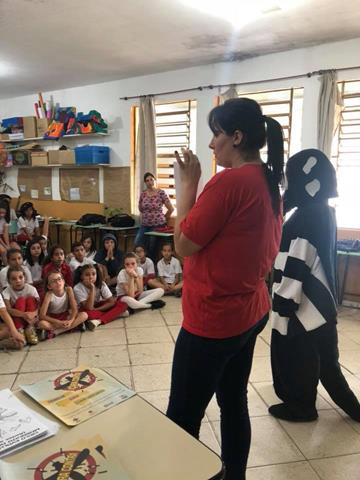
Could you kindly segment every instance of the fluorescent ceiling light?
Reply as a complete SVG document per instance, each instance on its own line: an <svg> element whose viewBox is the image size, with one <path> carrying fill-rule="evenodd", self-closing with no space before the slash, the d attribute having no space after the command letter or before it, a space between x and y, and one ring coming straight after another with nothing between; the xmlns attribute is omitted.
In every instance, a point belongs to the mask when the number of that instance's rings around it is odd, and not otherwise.
<svg viewBox="0 0 360 480"><path fill-rule="evenodd" d="M0 77L3 77L8 76L12 74L14 69L9 63L6 62L2 62L0 59Z"/></svg>
<svg viewBox="0 0 360 480"><path fill-rule="evenodd" d="M227 0L180 0L186 5L218 18L224 19L230 22L237 29L260 18L264 15L272 13L281 10L287 10L296 6L296 4L302 3L305 1L295 0Z"/></svg>

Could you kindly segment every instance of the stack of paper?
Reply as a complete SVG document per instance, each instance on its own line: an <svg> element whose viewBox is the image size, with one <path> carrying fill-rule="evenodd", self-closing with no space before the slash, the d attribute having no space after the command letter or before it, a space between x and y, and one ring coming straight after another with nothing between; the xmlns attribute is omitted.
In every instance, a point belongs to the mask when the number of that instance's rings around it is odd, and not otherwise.
<svg viewBox="0 0 360 480"><path fill-rule="evenodd" d="M56 433L57 429L53 422L50 422L42 418L19 401L8 388L0 391L0 457L10 454L17 450Z"/></svg>

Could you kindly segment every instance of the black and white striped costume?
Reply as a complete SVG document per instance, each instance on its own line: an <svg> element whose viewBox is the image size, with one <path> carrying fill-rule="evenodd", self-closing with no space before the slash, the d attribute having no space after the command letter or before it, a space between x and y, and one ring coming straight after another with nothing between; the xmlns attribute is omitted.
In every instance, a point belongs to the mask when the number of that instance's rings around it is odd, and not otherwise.
<svg viewBox="0 0 360 480"><path fill-rule="evenodd" d="M360 421L360 404L350 388L340 368L336 325L337 321L336 301L337 297L336 272L336 223L335 212L328 204L328 199L337 196L335 170L326 156L318 150L310 149L298 153L289 159L286 170L287 188L284 195L284 212L297 208L284 224L280 249L274 268L271 359L275 392L284 403L269 407L269 412L278 418L296 421L309 421L318 418L315 406L318 382L321 381L333 400L337 404L354 419Z"/></svg>

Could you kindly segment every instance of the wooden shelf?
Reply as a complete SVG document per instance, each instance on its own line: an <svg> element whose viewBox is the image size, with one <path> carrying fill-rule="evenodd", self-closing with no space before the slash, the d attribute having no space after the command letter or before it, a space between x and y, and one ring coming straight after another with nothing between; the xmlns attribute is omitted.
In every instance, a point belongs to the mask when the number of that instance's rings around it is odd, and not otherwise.
<svg viewBox="0 0 360 480"><path fill-rule="evenodd" d="M20 168L57 168L55 167L62 168L79 168L108 167L112 167L112 165L110 164L67 164L63 165L57 164L50 164L46 165L14 165L6 167L0 165L0 169L10 169L15 167Z"/></svg>
<svg viewBox="0 0 360 480"><path fill-rule="evenodd" d="M0 143L23 143L35 141L58 141L63 140L68 138L91 137L101 137L108 136L112 133L110 131L105 133L99 132L95 132L87 134L73 134L65 135L56 139L51 139L42 137L38 137L19 139L4 140L0 140Z"/></svg>

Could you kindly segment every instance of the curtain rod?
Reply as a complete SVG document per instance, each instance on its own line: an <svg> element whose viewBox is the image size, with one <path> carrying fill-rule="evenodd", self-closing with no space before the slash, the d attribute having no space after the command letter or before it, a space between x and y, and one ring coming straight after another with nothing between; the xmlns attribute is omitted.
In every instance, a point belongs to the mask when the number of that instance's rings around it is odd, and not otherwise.
<svg viewBox="0 0 360 480"><path fill-rule="evenodd" d="M228 83L226 84L206 85L184 89L177 90L144 95L140 95L120 97L120 100L126 100L142 98L148 96L159 96L175 94L196 91L211 90L217 88L221 88L235 86L240 86L254 84L267 83L277 81L285 80L302 78L306 77L309 78L315 75L321 75L325 73L337 71L353 70L360 69L360 66L355 66L353 67L346 67L334 69L328 69L312 71L305 74L301 74L297 75L273 78L272 79L258 80L239 83L239 82Z"/></svg>

